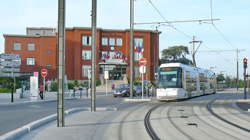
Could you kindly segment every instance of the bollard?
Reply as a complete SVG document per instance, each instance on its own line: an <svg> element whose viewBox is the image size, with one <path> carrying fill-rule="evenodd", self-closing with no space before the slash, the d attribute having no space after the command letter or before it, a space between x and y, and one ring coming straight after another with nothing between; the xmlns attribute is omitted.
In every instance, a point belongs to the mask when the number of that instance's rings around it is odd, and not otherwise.
<svg viewBox="0 0 250 140"><path fill-rule="evenodd" d="M88 99L88 88L86 88L86 96Z"/></svg>

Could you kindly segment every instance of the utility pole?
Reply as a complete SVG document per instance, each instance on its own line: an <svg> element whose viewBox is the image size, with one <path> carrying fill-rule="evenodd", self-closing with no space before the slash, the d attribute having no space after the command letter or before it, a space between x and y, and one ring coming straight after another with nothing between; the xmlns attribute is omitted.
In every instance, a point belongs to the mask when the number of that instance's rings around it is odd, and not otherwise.
<svg viewBox="0 0 250 140"><path fill-rule="evenodd" d="M130 0L130 96L132 99L133 95L133 90L134 74L134 0Z"/></svg>
<svg viewBox="0 0 250 140"><path fill-rule="evenodd" d="M238 58L239 49L238 48L236 49L236 53L237 61L236 59L237 63L237 75L236 78L237 76L236 83L236 87L238 92L239 84L239 56Z"/></svg>
<svg viewBox="0 0 250 140"><path fill-rule="evenodd" d="M193 36L193 40L190 42L188 42L193 44L193 46L192 51L193 49L192 54L193 65L196 67L197 65L196 66L196 61L195 56L202 42L203 41L199 41L195 40L195 36ZM195 47L195 43L199 43L198 47L196 49Z"/></svg>
<svg viewBox="0 0 250 140"><path fill-rule="evenodd" d="M91 43L92 51L92 59L91 76L91 112L95 112L96 110L96 26L97 14L96 16L97 8L97 0L92 0L92 22L91 20L92 24L92 35L91 39L92 38L91 42L92 44Z"/></svg>
<svg viewBox="0 0 250 140"><path fill-rule="evenodd" d="M65 123L64 118L64 84L65 66L65 0L59 0L58 7L58 52L59 50L58 55L58 92L57 101L58 99L57 106L57 127L64 127Z"/></svg>

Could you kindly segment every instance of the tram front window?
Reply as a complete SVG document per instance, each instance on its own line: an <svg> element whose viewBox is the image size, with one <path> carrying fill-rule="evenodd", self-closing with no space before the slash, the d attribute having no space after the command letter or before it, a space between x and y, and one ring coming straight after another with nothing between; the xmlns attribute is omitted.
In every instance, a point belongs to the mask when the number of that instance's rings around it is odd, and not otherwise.
<svg viewBox="0 0 250 140"><path fill-rule="evenodd" d="M161 68L159 73L159 77L158 88L181 88L182 86L182 75L181 68L175 68L168 67L164 68Z"/></svg>

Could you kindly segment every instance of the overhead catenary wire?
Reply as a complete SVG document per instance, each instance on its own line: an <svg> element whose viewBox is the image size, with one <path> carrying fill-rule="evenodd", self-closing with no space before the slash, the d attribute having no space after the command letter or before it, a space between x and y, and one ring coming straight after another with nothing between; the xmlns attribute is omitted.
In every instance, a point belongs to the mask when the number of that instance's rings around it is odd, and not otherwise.
<svg viewBox="0 0 250 140"><path fill-rule="evenodd" d="M161 17L165 22L168 22L168 21L163 15L160 11L154 4L151 0L148 0L148 1L150 4L156 11ZM167 25L175 30L180 33L187 37L187 38L192 39L192 36L191 36L180 30L171 24L169 23Z"/></svg>
<svg viewBox="0 0 250 140"><path fill-rule="evenodd" d="M148 0L148 1L151 5L156 11L165 22L169 22L165 17L155 5L151 0ZM170 23L167 23L167 25L180 33L181 33L187 37L187 38L192 39L193 37L180 30L175 27ZM212 11L211 9L211 11L211 20L213 24ZM227 58L224 58L224 59L225 61L231 63L232 65L232 62L225 59ZM216 54L220 55L221 57L221 54L217 52ZM209 48L207 46L204 47Z"/></svg>
<svg viewBox="0 0 250 140"><path fill-rule="evenodd" d="M234 47L234 46L231 42L223 33L214 23L212 19L213 19L213 0L210 0L210 15L212 27L215 29L224 40L224 41L228 43L230 47L231 46L232 48L236 48L238 47Z"/></svg>

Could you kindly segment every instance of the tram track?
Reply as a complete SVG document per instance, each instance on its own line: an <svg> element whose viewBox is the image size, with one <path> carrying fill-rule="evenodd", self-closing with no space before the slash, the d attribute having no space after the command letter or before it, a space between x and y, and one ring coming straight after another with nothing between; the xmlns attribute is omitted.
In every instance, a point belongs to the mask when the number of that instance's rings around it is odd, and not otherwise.
<svg viewBox="0 0 250 140"><path fill-rule="evenodd" d="M209 102L206 106L206 107L209 112L210 113L217 118L222 121L228 124L230 124L230 125L235 127L239 129L249 133L250 131L250 129L248 129L237 124L230 121L226 119L225 119L219 115L215 113L212 109L212 105L216 100L217 99L213 99L213 100Z"/></svg>
<svg viewBox="0 0 250 140"><path fill-rule="evenodd" d="M155 110L162 105L164 104L158 104L160 105L156 105L149 110L145 116L144 121L144 125L146 129L147 133L148 133L152 140L160 140L160 139L155 132L151 125L150 120L151 113Z"/></svg>

